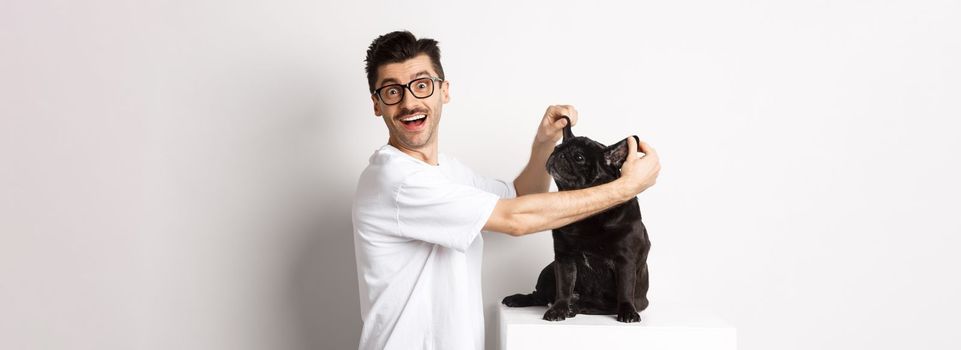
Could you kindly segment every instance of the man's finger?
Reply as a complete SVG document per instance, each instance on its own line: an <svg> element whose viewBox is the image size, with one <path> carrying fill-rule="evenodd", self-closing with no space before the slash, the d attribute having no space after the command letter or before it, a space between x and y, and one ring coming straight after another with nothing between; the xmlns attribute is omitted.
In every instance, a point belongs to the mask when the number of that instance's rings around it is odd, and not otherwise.
<svg viewBox="0 0 961 350"><path fill-rule="evenodd" d="M650 156L654 158L658 158L657 153L654 148L650 145L643 141L641 141L639 145L640 147L640 151L644 153L645 157Z"/></svg>
<svg viewBox="0 0 961 350"><path fill-rule="evenodd" d="M577 121L577 111L570 105L553 105L549 107L547 115L549 115L552 120L551 122L554 123L558 120L565 116L569 118L570 124L572 126L576 125Z"/></svg>
<svg viewBox="0 0 961 350"><path fill-rule="evenodd" d="M557 128L559 129L565 127L569 121L568 117L564 115L560 115L553 121L553 125Z"/></svg>
<svg viewBox="0 0 961 350"><path fill-rule="evenodd" d="M633 136L630 137L628 137L628 159L632 159L636 158L638 144Z"/></svg>

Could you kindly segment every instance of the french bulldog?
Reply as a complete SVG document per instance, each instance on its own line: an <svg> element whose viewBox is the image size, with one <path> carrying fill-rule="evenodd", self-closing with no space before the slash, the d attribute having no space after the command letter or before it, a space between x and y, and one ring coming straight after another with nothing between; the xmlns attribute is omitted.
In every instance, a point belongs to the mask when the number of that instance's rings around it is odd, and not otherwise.
<svg viewBox="0 0 961 350"><path fill-rule="evenodd" d="M651 245L636 197L583 220L552 230L555 259L541 271L533 292L529 294L515 294L504 298L502 303L510 307L550 306L542 318L551 321L559 321L579 314L616 315L616 320L622 322L641 322L639 313L648 307L649 276L647 258ZM547 169L553 178L559 191L582 189L614 181L620 176L620 169L628 154L627 138L609 147L583 136L574 137L569 122L564 130L562 143L556 146L546 163Z"/></svg>

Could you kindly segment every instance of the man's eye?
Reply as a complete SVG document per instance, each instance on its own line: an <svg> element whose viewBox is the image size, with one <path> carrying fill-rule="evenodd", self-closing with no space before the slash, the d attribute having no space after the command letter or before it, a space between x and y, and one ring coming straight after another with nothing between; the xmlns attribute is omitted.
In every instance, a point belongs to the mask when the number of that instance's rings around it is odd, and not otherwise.
<svg viewBox="0 0 961 350"><path fill-rule="evenodd" d="M399 93L399 89L393 88L389 88L391 89L387 89L387 93L390 95L395 95Z"/></svg>
<svg viewBox="0 0 961 350"><path fill-rule="evenodd" d="M426 83L418 83L417 86L418 89L423 89L427 87Z"/></svg>

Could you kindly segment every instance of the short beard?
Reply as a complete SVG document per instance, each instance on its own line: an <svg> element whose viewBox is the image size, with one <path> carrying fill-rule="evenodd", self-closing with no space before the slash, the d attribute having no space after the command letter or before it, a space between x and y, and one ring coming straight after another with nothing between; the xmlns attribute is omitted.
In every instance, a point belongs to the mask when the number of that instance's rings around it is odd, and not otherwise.
<svg viewBox="0 0 961 350"><path fill-rule="evenodd" d="M423 143L418 145L410 143L406 138L401 137L401 133L398 131L397 135L395 138L400 144L409 149L413 150L417 150L422 148L429 144L433 137L434 127L427 128L428 136L424 139ZM404 128L401 125L400 128Z"/></svg>

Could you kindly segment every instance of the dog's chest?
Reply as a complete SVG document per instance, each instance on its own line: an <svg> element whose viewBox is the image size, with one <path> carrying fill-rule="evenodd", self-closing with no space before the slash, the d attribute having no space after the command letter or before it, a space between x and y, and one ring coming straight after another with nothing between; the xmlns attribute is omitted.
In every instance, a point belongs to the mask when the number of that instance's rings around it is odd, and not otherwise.
<svg viewBox="0 0 961 350"><path fill-rule="evenodd" d="M617 230L605 229L595 226L587 225L583 222L578 225L565 227L555 230L554 236L555 244L555 250L561 253L576 255L581 255L605 257L611 256L620 250L624 243L630 233L623 229Z"/></svg>

